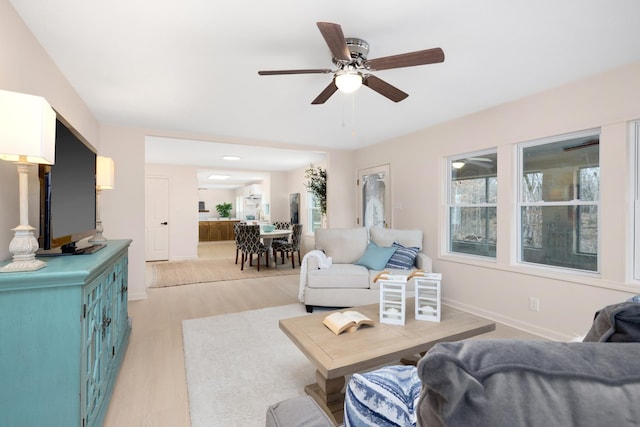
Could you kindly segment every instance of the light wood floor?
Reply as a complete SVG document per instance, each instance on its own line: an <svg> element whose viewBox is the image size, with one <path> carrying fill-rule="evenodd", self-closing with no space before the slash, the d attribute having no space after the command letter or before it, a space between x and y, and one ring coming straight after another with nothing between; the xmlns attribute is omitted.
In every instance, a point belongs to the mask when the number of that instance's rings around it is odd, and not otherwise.
<svg viewBox="0 0 640 427"><path fill-rule="evenodd" d="M190 427L188 396L183 355L182 320L223 314L274 306L296 303L299 279L297 275L245 280L197 284L163 288L148 288L148 299L129 302L129 314L133 321L133 326L129 344L104 423L105 427ZM505 337L539 339L539 337L499 324L496 331L482 337L507 338ZM208 245L205 249L214 252L218 249L228 251L225 246Z"/></svg>

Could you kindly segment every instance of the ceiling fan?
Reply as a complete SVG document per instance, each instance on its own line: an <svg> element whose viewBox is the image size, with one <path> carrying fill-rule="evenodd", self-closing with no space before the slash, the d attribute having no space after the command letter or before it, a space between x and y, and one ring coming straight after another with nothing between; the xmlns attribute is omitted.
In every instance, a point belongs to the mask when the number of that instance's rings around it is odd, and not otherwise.
<svg viewBox="0 0 640 427"><path fill-rule="evenodd" d="M369 44L364 40L357 38L345 38L342 29L339 24L318 21L317 25L331 52L337 69L306 69L258 71L258 75L316 74L328 74L333 73L333 78L330 84L313 100L311 104L323 104L338 90L348 93L357 90L362 84L397 103L408 97L406 93L370 73L372 71L376 71L444 62L444 51L440 48L435 48L395 55L369 60L367 56L369 52Z"/></svg>

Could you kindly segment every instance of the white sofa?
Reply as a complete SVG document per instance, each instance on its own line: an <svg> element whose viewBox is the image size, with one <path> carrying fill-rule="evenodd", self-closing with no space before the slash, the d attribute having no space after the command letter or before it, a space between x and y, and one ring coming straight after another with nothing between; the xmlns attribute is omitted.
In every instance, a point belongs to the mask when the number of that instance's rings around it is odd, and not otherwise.
<svg viewBox="0 0 640 427"><path fill-rule="evenodd" d="M315 249L304 257L300 279L300 301L306 305L308 312L312 312L314 306L335 307L348 307L375 303L379 301L379 284L373 280L383 269L393 274L407 274L418 269L428 272L432 272L432 260L422 250L423 232L419 230L401 230L373 227L368 230L362 226L357 228L321 229L315 231ZM415 260L410 269L378 268L371 269L355 263L363 261L363 256L368 249L370 241L380 248L392 247L395 243L407 248L417 248ZM324 259L313 255L322 252L332 260L329 268L321 268ZM414 296L413 280L407 284L407 296Z"/></svg>

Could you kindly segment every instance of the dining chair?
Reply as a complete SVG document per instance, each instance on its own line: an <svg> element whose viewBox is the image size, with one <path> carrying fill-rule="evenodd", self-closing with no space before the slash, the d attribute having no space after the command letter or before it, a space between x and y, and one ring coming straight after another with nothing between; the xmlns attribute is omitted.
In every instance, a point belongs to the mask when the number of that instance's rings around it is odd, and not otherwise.
<svg viewBox="0 0 640 427"><path fill-rule="evenodd" d="M276 222L272 222L276 230L287 230L291 229L291 222L277 221ZM289 242L289 238L275 238L277 239L273 239L272 246L275 242L276 245Z"/></svg>
<svg viewBox="0 0 640 427"><path fill-rule="evenodd" d="M250 267L252 264L252 260L253 254L257 254L258 258L257 265L257 270L260 271L260 263L261 255L265 255L265 266L268 266L268 259L267 252L268 248L260 241L260 225L248 225L243 227L241 233L241 249L242 253L241 266L241 270L243 270L247 255L248 257Z"/></svg>
<svg viewBox="0 0 640 427"><path fill-rule="evenodd" d="M238 260L240 249L241 251L240 240L240 236L241 230L239 229L243 226L241 226L240 222L236 222L233 227L234 229L234 238L236 246L236 251L235 264L238 264Z"/></svg>
<svg viewBox="0 0 640 427"><path fill-rule="evenodd" d="M298 257L298 264L301 265L301 256L300 251L302 236L303 224L293 224L292 229L291 242L283 243L273 247L274 253L280 252L282 259L282 264L284 264L285 254L291 254L292 268L295 268L295 257L294 255L297 251Z"/></svg>

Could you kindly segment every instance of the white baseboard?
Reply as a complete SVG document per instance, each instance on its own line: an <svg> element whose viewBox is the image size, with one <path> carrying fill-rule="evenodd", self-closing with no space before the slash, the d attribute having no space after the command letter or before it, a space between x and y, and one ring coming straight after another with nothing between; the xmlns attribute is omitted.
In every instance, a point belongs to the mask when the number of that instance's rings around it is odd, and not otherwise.
<svg viewBox="0 0 640 427"><path fill-rule="evenodd" d="M173 257L168 260L171 261L185 261L196 260L198 259L197 255L196 257L185 256L183 257Z"/></svg>
<svg viewBox="0 0 640 427"><path fill-rule="evenodd" d="M128 301L140 300L147 299L147 293L145 292L140 292L136 293L129 293L128 296Z"/></svg>
<svg viewBox="0 0 640 427"><path fill-rule="evenodd" d="M443 299L441 303L470 313L476 315L487 318L492 320L523 331L540 336L553 341L561 341L566 342L575 338L575 335L568 335L544 328L506 316L496 312L481 309L477 307L466 304L460 302L447 299Z"/></svg>

